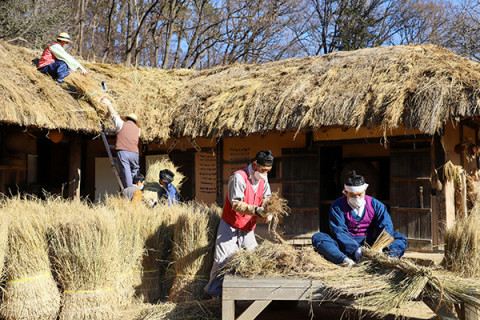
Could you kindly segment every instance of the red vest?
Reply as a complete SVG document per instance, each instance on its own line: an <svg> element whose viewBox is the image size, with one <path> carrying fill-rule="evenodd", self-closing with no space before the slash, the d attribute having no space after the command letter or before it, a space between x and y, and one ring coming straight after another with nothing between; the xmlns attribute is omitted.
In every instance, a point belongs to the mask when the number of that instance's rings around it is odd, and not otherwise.
<svg viewBox="0 0 480 320"><path fill-rule="evenodd" d="M227 193L225 205L223 210L222 219L226 222L231 226L235 228L239 229L243 231L251 231L255 229L257 220L257 216L252 216L239 213L234 211L230 202ZM256 194L254 191L251 183L248 178L248 174L246 169L245 169L234 172L241 175L244 179L246 183L245 196L243 201L248 204L256 206L260 206L263 196L265 180L262 179L259 183L258 188Z"/></svg>
<svg viewBox="0 0 480 320"><path fill-rule="evenodd" d="M58 44L58 42L54 42L50 44L45 48L39 61L38 68L41 68L45 66L49 65L54 62L58 60L51 51L50 48L50 46L54 44Z"/></svg>
<svg viewBox="0 0 480 320"><path fill-rule="evenodd" d="M139 153L139 149L138 145L139 141L139 134L140 130L138 126L134 122L130 121L124 121L121 130L117 133L116 146L116 150L132 151L133 152Z"/></svg>

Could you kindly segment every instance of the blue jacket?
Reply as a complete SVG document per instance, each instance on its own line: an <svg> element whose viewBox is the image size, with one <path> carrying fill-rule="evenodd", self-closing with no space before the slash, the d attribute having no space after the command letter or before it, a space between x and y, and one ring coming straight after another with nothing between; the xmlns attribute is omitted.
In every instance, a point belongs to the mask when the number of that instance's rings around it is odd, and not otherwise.
<svg viewBox="0 0 480 320"><path fill-rule="evenodd" d="M175 187L170 183L161 189L159 196L159 198L164 198L168 199L168 204L169 206L174 205L178 202L179 198L178 193Z"/></svg>
<svg viewBox="0 0 480 320"><path fill-rule="evenodd" d="M329 215L330 233L333 239L335 239L339 245L340 250L352 256L361 245L359 239L355 239L350 233L347 226L345 213L343 212L342 197L333 202L330 209ZM372 206L375 213L371 225L368 227L365 242L372 246L376 239L383 229L391 235L393 236L393 224L389 214L385 205L378 200L372 197Z"/></svg>

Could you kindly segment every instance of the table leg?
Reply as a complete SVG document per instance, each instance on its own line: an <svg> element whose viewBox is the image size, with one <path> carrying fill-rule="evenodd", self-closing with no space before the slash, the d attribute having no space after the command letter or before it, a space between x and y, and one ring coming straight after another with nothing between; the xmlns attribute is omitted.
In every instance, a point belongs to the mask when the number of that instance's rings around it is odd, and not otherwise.
<svg viewBox="0 0 480 320"><path fill-rule="evenodd" d="M234 300L230 300L222 299L222 320L234 320L235 318L235 305Z"/></svg>

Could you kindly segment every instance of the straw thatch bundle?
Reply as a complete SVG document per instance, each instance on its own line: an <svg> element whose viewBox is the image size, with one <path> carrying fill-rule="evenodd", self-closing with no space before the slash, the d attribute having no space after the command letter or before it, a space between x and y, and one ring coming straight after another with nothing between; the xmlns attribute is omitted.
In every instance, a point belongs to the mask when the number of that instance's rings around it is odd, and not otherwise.
<svg viewBox="0 0 480 320"><path fill-rule="evenodd" d="M175 166L169 158L165 157L166 158L161 159L149 164L145 179L144 198L149 201L151 199L158 201L158 194L162 187L159 182L159 174L161 170L166 169L171 170L174 174L174 179L172 185L176 188L178 193L180 193L182 185L186 178L183 173L179 171L179 168Z"/></svg>
<svg viewBox="0 0 480 320"><path fill-rule="evenodd" d="M142 271L141 261L144 253L144 244L145 240L141 231L145 222L143 212L149 209L144 206L135 205L123 197L116 197L108 196L105 202L105 206L111 211L114 218L117 222L118 246L121 250L119 257L121 260L121 265L119 266L121 273L117 283L117 288L120 300L120 305L127 305L131 303L135 293L135 288L141 284L141 279L140 275Z"/></svg>
<svg viewBox="0 0 480 320"><path fill-rule="evenodd" d="M13 219L8 238L8 254L6 264L7 281L3 295L3 302L0 308L0 316L6 320L13 319L56 319L60 308L60 293L56 283L53 278L50 266L46 233L49 221L43 206L39 200L35 199L30 200L16 198L6 201L5 210L9 211Z"/></svg>
<svg viewBox="0 0 480 320"><path fill-rule="evenodd" d="M164 142L173 135L221 137L225 132L234 135L293 130L305 128L317 129L334 126L357 128L361 126L380 127L385 133L402 125L432 135L448 121L460 119L465 116L480 116L479 101L480 64L433 45L417 45L370 48L346 52L336 52L316 57L294 58L281 61L255 65L237 64L203 71L133 68L95 63L81 62L89 71L87 78L75 73L66 78L67 88L61 88L49 77L37 71L31 61L42 54L0 42L0 67L2 75L0 118L3 122L49 129L64 129L99 132L98 120L92 118L89 112L95 110L84 101L106 80L110 97L114 99L120 114L136 113L142 123L142 140L149 142L156 139ZM75 85L78 77L88 83ZM96 93L91 96L95 105L99 97Z"/></svg>
<svg viewBox="0 0 480 320"><path fill-rule="evenodd" d="M265 199L263 205L265 213L272 216L271 222L268 222L268 231L273 234L277 241L281 241L283 240L276 230L280 222L284 220L282 219L290 214L291 210L287 205L288 201L280 196L278 192L273 192L271 198Z"/></svg>
<svg viewBox="0 0 480 320"><path fill-rule="evenodd" d="M332 300L342 297L350 297L354 299L358 308L368 307L370 311L381 317L385 316L391 309L404 305L406 302L424 297L430 297L435 301L444 302L450 305L460 303L464 303L475 308L480 307L480 280L461 277L445 270L420 266L406 259L394 259L383 253L378 252L378 248L366 248L363 255L366 259L350 268L343 268L335 265L323 259L310 248L310 252L303 252L285 244L273 244L266 241L252 251L240 250L231 257L225 266L223 272L251 278L258 277L278 277L305 278L321 280L326 288L326 292Z"/></svg>
<svg viewBox="0 0 480 320"><path fill-rule="evenodd" d="M0 226L0 283L4 275L3 274L4 261L5 257L7 248L8 234L10 222L10 211L6 207L6 203L2 197L0 208L0 221L1 219Z"/></svg>
<svg viewBox="0 0 480 320"><path fill-rule="evenodd" d="M169 272L173 263L172 251L173 247L174 229L178 218L182 212L182 206L174 206L170 207L165 203L162 202L153 208L141 211L142 228L140 230L144 244L144 254L142 260L142 269L138 274L141 283L136 288L136 293L140 300L153 303L160 299L165 300L173 281L173 275Z"/></svg>
<svg viewBox="0 0 480 320"><path fill-rule="evenodd" d="M141 312L139 316L134 319L138 320L189 320L187 319L196 320L219 320L222 318L221 313L221 299L211 299L213 300L196 301L177 303L167 302L148 307Z"/></svg>
<svg viewBox="0 0 480 320"><path fill-rule="evenodd" d="M445 243L443 264L445 268L460 275L467 277L480 277L480 231L478 228L480 221L480 208L478 204L469 212L471 213L467 216L456 220L455 224L445 230L444 239Z"/></svg>
<svg viewBox="0 0 480 320"><path fill-rule="evenodd" d="M183 210L175 226L173 255L176 275L172 288L168 297L169 301L180 302L205 299L206 295L203 290L209 278L209 274L213 259L214 248L216 234L221 214L220 208L215 205L208 206L199 203L191 202L192 203L182 204Z"/></svg>
<svg viewBox="0 0 480 320"><path fill-rule="evenodd" d="M119 295L117 288L117 284L122 272L120 268L122 264L116 222L111 212L102 206L90 207L86 204L79 201L68 201L49 203L48 210L52 211L56 220L50 231L50 244L53 262L58 280L64 292L61 311L59 319L118 319Z"/></svg>

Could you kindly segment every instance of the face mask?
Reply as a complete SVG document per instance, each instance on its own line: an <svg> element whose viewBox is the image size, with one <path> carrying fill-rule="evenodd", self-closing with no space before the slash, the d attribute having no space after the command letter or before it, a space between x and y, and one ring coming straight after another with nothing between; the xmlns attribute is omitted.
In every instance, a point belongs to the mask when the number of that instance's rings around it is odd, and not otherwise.
<svg viewBox="0 0 480 320"><path fill-rule="evenodd" d="M350 205L355 209L357 209L365 205L365 199L363 198L348 198L347 200Z"/></svg>
<svg viewBox="0 0 480 320"><path fill-rule="evenodd" d="M254 172L254 177L258 180L262 180L262 179L266 181L267 179L267 174L264 174L257 171Z"/></svg>

